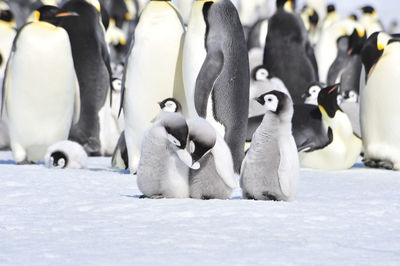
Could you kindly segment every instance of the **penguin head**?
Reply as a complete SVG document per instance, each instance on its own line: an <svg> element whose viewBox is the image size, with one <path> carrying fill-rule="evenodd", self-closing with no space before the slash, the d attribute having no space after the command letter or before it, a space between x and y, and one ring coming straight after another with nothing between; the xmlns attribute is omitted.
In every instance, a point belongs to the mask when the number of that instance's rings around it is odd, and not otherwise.
<svg viewBox="0 0 400 266"><path fill-rule="evenodd" d="M363 14L370 14L372 15L376 13L375 9L372 6L368 5L363 7L362 6L361 10Z"/></svg>
<svg viewBox="0 0 400 266"><path fill-rule="evenodd" d="M193 162L195 166L194 168L200 168L200 165L198 161L206 155L215 146L216 142L216 138L217 138L215 129L203 118L192 118L187 121L189 129L189 141L190 153L192 157Z"/></svg>
<svg viewBox="0 0 400 266"><path fill-rule="evenodd" d="M330 14L336 12L336 8L334 4L329 4L327 7L327 14Z"/></svg>
<svg viewBox="0 0 400 266"><path fill-rule="evenodd" d="M265 67L266 66L260 65L253 69L252 74L252 76L253 80L260 81L268 80L269 76L269 72L268 71Z"/></svg>
<svg viewBox="0 0 400 266"><path fill-rule="evenodd" d="M280 91L274 90L263 94L256 99L256 101L263 105L266 110L271 112L277 115L281 118L281 120L291 119L293 112L293 104L291 99L290 96Z"/></svg>
<svg viewBox="0 0 400 266"><path fill-rule="evenodd" d="M162 118L160 122L162 126L163 126L165 130L167 135L167 139L175 146L179 149L185 149L187 144L188 134L188 126L185 120L181 115L175 113L171 113L166 115Z"/></svg>
<svg viewBox="0 0 400 266"><path fill-rule="evenodd" d="M112 81L112 89L115 91L120 92L122 87L122 80L119 78L113 78Z"/></svg>
<svg viewBox="0 0 400 266"><path fill-rule="evenodd" d="M353 21L358 21L358 16L354 13L353 13L349 15L349 19Z"/></svg>
<svg viewBox="0 0 400 266"><path fill-rule="evenodd" d="M333 118L338 110L340 110L337 99L338 99L338 94L339 84L334 84L336 85L329 86L321 90L318 96L318 106L322 114L324 114L331 118Z"/></svg>
<svg viewBox="0 0 400 266"><path fill-rule="evenodd" d="M323 84L319 82L312 82L308 87L306 92L302 95L302 98L307 99L305 98L311 99L315 99L315 101L318 97L318 95L321 90L323 86Z"/></svg>
<svg viewBox="0 0 400 266"><path fill-rule="evenodd" d="M353 32L349 37L349 42L347 52L350 55L360 54L365 42L366 42L367 38L366 35L366 31L362 28L357 27L355 28L354 28Z"/></svg>
<svg viewBox="0 0 400 266"><path fill-rule="evenodd" d="M283 9L288 12L293 13L295 9L295 1L293 0L277 0L276 5L277 9Z"/></svg>
<svg viewBox="0 0 400 266"><path fill-rule="evenodd" d="M375 32L366 40L364 45L361 51L361 56L362 62L364 65L367 76L368 77L372 71L375 65L378 61L380 57L381 57L386 46L388 41L390 40L391 36L383 32Z"/></svg>
<svg viewBox="0 0 400 266"><path fill-rule="evenodd" d="M309 21L311 25L314 29L317 27L319 20L319 16L315 9L311 9L311 10L308 16Z"/></svg>
<svg viewBox="0 0 400 266"><path fill-rule="evenodd" d="M77 13L65 11L54 6L48 5L44 5L34 11L34 16L36 21L42 21L47 22L56 26L58 26L60 22L63 17L75 16L79 16L78 15Z"/></svg>
<svg viewBox="0 0 400 266"><path fill-rule="evenodd" d="M54 151L50 156L50 167L59 168L66 168L69 160L68 161L68 157L64 152L60 151Z"/></svg>
<svg viewBox="0 0 400 266"><path fill-rule="evenodd" d="M343 102L355 103L358 102L358 94L357 92L353 90L348 90L350 91L346 91L342 93L342 98Z"/></svg>
<svg viewBox="0 0 400 266"><path fill-rule="evenodd" d="M12 12L10 11L12 10L1 10L0 15L0 20L8 22L12 22L14 21L14 17Z"/></svg>
<svg viewBox="0 0 400 266"><path fill-rule="evenodd" d="M181 113L182 109L181 105L176 99L172 98L168 98L158 103L162 111L172 113Z"/></svg>

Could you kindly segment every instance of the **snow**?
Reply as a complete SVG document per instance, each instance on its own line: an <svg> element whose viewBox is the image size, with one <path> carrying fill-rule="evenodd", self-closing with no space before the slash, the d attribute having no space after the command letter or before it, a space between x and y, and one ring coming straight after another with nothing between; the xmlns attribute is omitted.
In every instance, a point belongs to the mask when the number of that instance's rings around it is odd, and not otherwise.
<svg viewBox="0 0 400 266"><path fill-rule="evenodd" d="M252 201L240 200L240 189L234 192L233 199L228 201L214 200L206 201L187 199L182 200L170 199L153 200L138 198L141 194L137 187L135 176L109 168L111 158L89 158L89 170L67 170L49 169L41 165L15 166L10 152L0 152L0 265L182 265L384 265L398 265L400 260L400 173L391 171L364 169L360 163L348 171L328 172L302 169L297 200L293 203Z"/></svg>

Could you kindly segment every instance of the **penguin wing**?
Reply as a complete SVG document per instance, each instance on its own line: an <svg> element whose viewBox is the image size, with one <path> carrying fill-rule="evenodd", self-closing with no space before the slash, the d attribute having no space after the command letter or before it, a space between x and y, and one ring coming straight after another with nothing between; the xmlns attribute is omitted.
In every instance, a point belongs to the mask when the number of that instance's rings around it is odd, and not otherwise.
<svg viewBox="0 0 400 266"><path fill-rule="evenodd" d="M3 80L2 89L2 97L0 115L1 113L1 118L4 119L6 114L5 110L6 106L7 99L8 95L8 89L10 86L9 70L11 69L12 62L15 51L11 51L6 67L4 76Z"/></svg>
<svg viewBox="0 0 400 266"><path fill-rule="evenodd" d="M286 197L291 198L295 195L293 195L297 189L297 181L299 173L299 159L298 154L296 149L296 145L292 136L289 140L285 139L279 143L280 149L280 161L278 171L279 182L282 192Z"/></svg>
<svg viewBox="0 0 400 266"><path fill-rule="evenodd" d="M200 117L206 117L208 99L211 92L213 88L215 83L222 71L223 64L224 60L223 55L221 51L216 51L214 52L208 52L205 60L202 66L196 81L194 98L195 102L195 108Z"/></svg>
<svg viewBox="0 0 400 266"><path fill-rule="evenodd" d="M107 71L109 75L110 95L110 107L112 104L112 96L111 98L113 88L112 81L112 76L111 63L110 54L108 48L107 43L103 29L99 31L97 31L97 37L100 41L101 56L106 67Z"/></svg>
<svg viewBox="0 0 400 266"><path fill-rule="evenodd" d="M80 115L81 104L80 97L80 89L78 79L76 73L74 73L75 86L74 93L74 108L73 123L75 124L79 121Z"/></svg>
<svg viewBox="0 0 400 266"><path fill-rule="evenodd" d="M129 49L125 63L125 69L124 67L123 73L121 85L121 92L120 105L118 115L119 118L123 107L124 102L125 86L126 80L128 67L129 67L130 56L132 52L134 44L134 39L131 43L130 49Z"/></svg>
<svg viewBox="0 0 400 266"><path fill-rule="evenodd" d="M217 140L215 145L212 151L217 172L222 179L224 183L228 186L233 189L238 187L238 183L236 179L235 179L233 159L232 158L231 152L229 148L223 138L217 132Z"/></svg>
<svg viewBox="0 0 400 266"><path fill-rule="evenodd" d="M307 56L311 62L312 65L315 72L316 81L317 80L319 80L318 75L318 66L314 52L314 51L309 41L306 44L305 51Z"/></svg>

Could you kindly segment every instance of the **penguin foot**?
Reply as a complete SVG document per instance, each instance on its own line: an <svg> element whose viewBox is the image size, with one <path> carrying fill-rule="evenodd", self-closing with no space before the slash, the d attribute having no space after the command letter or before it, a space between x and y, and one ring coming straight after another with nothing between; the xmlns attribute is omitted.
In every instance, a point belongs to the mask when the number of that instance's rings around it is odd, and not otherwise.
<svg viewBox="0 0 400 266"><path fill-rule="evenodd" d="M251 200L255 200L254 196L253 196L246 192L247 193L243 193L243 197L242 195L243 199Z"/></svg>
<svg viewBox="0 0 400 266"><path fill-rule="evenodd" d="M278 198L274 195L269 193L269 192L266 191L261 194L265 197L265 200L278 201Z"/></svg>
<svg viewBox="0 0 400 266"><path fill-rule="evenodd" d="M149 198L145 195L142 195L138 198L140 199L144 199Z"/></svg>
<svg viewBox="0 0 400 266"><path fill-rule="evenodd" d="M161 194L157 195L153 195L149 198L154 199L161 199L165 197Z"/></svg>
<svg viewBox="0 0 400 266"><path fill-rule="evenodd" d="M372 168L378 168L383 169L392 170L394 169L394 165L392 162L388 161L381 160L363 159L362 163L363 162L365 166Z"/></svg>
<svg viewBox="0 0 400 266"><path fill-rule="evenodd" d="M33 164L33 162L31 162L25 159L26 160L24 160L20 162L16 162L17 165L26 165Z"/></svg>

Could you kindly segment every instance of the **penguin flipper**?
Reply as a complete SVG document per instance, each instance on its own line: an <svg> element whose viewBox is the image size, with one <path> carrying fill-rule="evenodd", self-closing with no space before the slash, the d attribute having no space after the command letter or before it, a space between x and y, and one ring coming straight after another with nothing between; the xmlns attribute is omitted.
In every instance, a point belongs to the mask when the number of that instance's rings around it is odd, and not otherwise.
<svg viewBox="0 0 400 266"><path fill-rule="evenodd" d="M79 123L78 122L80 118L81 103L80 98L80 90L79 83L75 72L74 78L75 82L74 97L74 109L73 120L73 124Z"/></svg>
<svg viewBox="0 0 400 266"><path fill-rule="evenodd" d="M5 119L6 113L5 111L8 94L8 89L10 85L9 70L10 70L13 58L15 52L13 50L10 54L6 67L4 76L3 80L2 89L1 107L0 112L1 116L0 117L3 119Z"/></svg>
<svg viewBox="0 0 400 266"><path fill-rule="evenodd" d="M317 61L315 56L314 51L309 41L308 43L307 41L306 46L306 54L309 59L310 60L312 65L315 72L316 81L317 80L319 80L318 73L318 66Z"/></svg>
<svg viewBox="0 0 400 266"><path fill-rule="evenodd" d="M248 120L247 135L246 140L247 142L251 142L252 138L254 133L260 125L263 119L264 115L260 115L258 116L250 117Z"/></svg>
<svg viewBox="0 0 400 266"><path fill-rule="evenodd" d="M227 186L233 189L239 186L235 178L233 159L230 150L228 146L222 137L217 132L217 141L212 151L217 172Z"/></svg>
<svg viewBox="0 0 400 266"><path fill-rule="evenodd" d="M196 81L194 98L195 102L195 108L200 117L206 117L208 99L211 92L215 83L222 71L224 59L221 51L216 51L214 52L209 52L202 66Z"/></svg>

